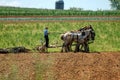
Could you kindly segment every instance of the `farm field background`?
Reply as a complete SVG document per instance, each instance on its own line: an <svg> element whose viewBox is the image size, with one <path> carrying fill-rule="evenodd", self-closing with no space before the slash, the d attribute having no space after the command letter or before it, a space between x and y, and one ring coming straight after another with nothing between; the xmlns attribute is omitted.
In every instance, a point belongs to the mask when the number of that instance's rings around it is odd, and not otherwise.
<svg viewBox="0 0 120 80"><path fill-rule="evenodd" d="M94 43L90 44L90 53L84 53L80 52L76 53L71 52L67 53L60 53L61 48L55 48L49 49L49 53L40 53L35 51L28 53L20 53L16 54L12 53L8 54L0 54L0 80L119 80L120 78L120 30L120 11L85 11L63 10L65 11L59 10L44 10L23 8L5 7L0 7L0 48L7 48L19 46L23 46L32 50L37 45L41 45L41 40L44 41L43 35L43 31L46 26L49 28L50 35L49 36L50 40L50 44L52 45L57 44L55 45L60 46L62 45L62 41L60 38L60 34L68 31L77 30L83 27L88 25L92 25L96 33L96 37Z"/></svg>
<svg viewBox="0 0 120 80"><path fill-rule="evenodd" d="M49 28L50 36L49 34L50 40L50 44L54 45L55 44L57 43L58 46L61 46L62 44L62 40L60 38L60 34L68 31L77 30L83 27L88 25L92 25L95 30L96 34L95 42L92 44L90 44L90 51L94 52L95 51L120 51L120 47L119 49L120 44L117 43L120 43L120 34L119 29L120 31L120 25L119 21L117 22L107 21L103 22L97 21L81 21L79 22L9 22L5 23L0 22L0 31L1 29L0 36L0 48L14 47L17 46L24 46L30 49L32 49L37 45L41 45L40 40L44 41L43 36L43 31L46 26L50 27ZM56 48L49 51L51 52L58 51L59 53L60 49L61 48Z"/></svg>

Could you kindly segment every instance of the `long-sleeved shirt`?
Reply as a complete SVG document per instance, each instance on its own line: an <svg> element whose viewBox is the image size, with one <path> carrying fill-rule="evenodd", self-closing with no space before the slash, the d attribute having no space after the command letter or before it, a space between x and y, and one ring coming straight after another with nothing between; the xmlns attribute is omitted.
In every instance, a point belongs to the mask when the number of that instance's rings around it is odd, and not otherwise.
<svg viewBox="0 0 120 80"><path fill-rule="evenodd" d="M44 31L44 36L47 36L48 34L48 30L46 28Z"/></svg>

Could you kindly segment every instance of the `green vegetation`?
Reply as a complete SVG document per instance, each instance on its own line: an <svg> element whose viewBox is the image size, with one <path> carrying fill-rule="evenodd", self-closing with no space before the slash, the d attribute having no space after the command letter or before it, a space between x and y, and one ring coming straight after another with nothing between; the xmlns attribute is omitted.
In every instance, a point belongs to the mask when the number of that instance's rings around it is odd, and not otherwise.
<svg viewBox="0 0 120 80"><path fill-rule="evenodd" d="M111 3L111 7L116 10L120 10L120 0L109 0Z"/></svg>
<svg viewBox="0 0 120 80"><path fill-rule="evenodd" d="M17 46L24 46L31 49L35 47L35 46L40 44L40 40L44 40L43 35L43 30L45 26L47 26L49 27L50 35L49 34L50 40L50 44L54 44L59 43L57 44L58 46L62 45L62 40L60 38L60 33L62 33L73 30L78 30L80 28L90 24L94 26L93 27L95 30L96 34L96 38L94 43L92 44L90 44L90 50L94 52L95 51L120 51L120 47L119 49L120 43L119 45L120 41L120 23L118 22L72 22L74 23L68 22L50 22L44 23L40 22L32 23L28 22L20 23L16 22L18 23L0 23L0 31L1 29L0 36L0 48L5 48ZM59 52L60 50L60 48L53 48L48 51L52 52L57 51Z"/></svg>
<svg viewBox="0 0 120 80"><path fill-rule="evenodd" d="M95 11L90 11L76 10L56 10L42 9L29 8L25 8L13 7L0 7L0 16L120 16L120 11L119 10L109 11L99 11L101 10Z"/></svg>

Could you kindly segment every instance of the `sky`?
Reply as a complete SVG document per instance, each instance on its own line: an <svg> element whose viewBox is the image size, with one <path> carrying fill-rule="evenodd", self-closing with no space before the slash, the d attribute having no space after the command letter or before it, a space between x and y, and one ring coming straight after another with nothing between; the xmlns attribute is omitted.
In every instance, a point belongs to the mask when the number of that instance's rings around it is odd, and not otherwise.
<svg viewBox="0 0 120 80"><path fill-rule="evenodd" d="M110 10L111 8L109 0L64 0L64 9L67 9L65 10L72 8L70 7L83 8L85 10ZM55 2L58 0L0 0L0 6L10 6L19 7L36 8L51 9L55 9Z"/></svg>

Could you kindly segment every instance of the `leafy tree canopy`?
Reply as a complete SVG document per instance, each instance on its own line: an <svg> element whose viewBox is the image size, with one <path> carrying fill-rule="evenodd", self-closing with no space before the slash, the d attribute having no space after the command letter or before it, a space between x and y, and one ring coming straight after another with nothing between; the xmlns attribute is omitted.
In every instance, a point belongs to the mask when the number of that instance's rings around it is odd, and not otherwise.
<svg viewBox="0 0 120 80"><path fill-rule="evenodd" d="M109 0L111 3L111 7L116 10L120 10L120 0Z"/></svg>

